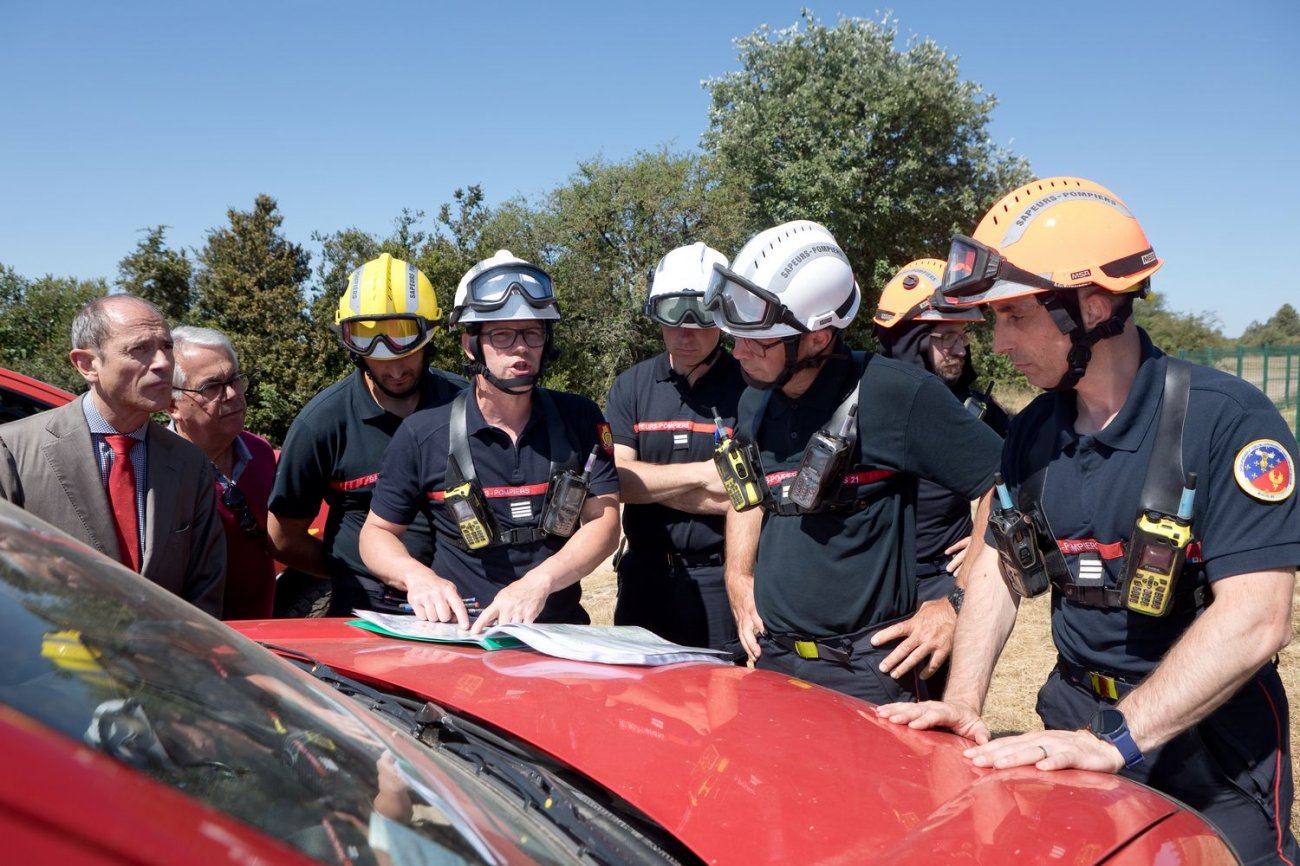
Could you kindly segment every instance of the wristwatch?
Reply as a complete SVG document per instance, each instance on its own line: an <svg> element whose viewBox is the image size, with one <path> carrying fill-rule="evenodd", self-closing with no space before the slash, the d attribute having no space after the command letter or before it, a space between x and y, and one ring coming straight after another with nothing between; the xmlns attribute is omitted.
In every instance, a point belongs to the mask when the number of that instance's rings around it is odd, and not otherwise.
<svg viewBox="0 0 1300 866"><path fill-rule="evenodd" d="M1112 707L1102 707L1093 717L1089 724L1089 731L1099 738L1114 745L1120 752L1125 762L1125 768L1132 768L1144 762L1144 757L1134 740L1123 715L1119 710Z"/></svg>
<svg viewBox="0 0 1300 866"><path fill-rule="evenodd" d="M960 613L964 599L965 590L961 587L954 587L947 597L955 612Z"/></svg>

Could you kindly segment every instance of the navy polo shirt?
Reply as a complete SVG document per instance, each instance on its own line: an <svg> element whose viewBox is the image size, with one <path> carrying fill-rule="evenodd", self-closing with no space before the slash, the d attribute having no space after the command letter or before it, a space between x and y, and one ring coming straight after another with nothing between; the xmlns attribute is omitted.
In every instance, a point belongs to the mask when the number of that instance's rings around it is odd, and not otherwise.
<svg viewBox="0 0 1300 866"><path fill-rule="evenodd" d="M537 526L551 476L551 454L574 451L579 470L595 445L602 445L590 477L590 496L618 493L618 481L607 440L608 426L595 402L579 395L550 391L571 442L556 453L541 401L533 397L531 415L517 443L504 431L487 423L472 395L467 401L466 421L469 449L478 482L484 490L499 531ZM371 506L376 515L397 525L412 525L431 519L437 535L459 539L459 531L440 497L447 487L451 404L412 414L399 428L387 452ZM433 556L419 560L433 565L438 575L455 583L461 593L487 607L501 588L513 582L557 552L568 539L551 537L527 544L496 545L473 551L448 542L437 545ZM581 587L576 583L552 594L538 618L540 622L588 622L580 605Z"/></svg>
<svg viewBox="0 0 1300 866"><path fill-rule="evenodd" d="M666 352L637 364L617 376L609 393L606 410L615 443L636 449L639 460L656 464L677 464L711 460L714 448L714 407L730 434L735 430L737 405L745 386L739 363L728 353L722 352L707 371L692 386L686 377L673 372ZM623 526L629 550L655 553L672 551L695 554L723 553L724 515L695 515L658 503L627 504L623 508Z"/></svg>
<svg viewBox="0 0 1300 866"><path fill-rule="evenodd" d="M849 357L834 357L823 366L809 390L794 401L774 391L756 437L768 481L795 473L809 437L826 425L850 389L859 387L859 435L848 471L862 476L855 495L867 501L860 510L782 516L770 512L765 515L755 568L757 610L769 631L821 636L847 634L912 613L916 607L915 506L917 477L927 478L971 500L990 488L1002 442L991 429L973 417L936 376L903 362L868 353L863 373ZM761 393L749 388L742 399L739 417L743 435Z"/></svg>
<svg viewBox="0 0 1300 866"><path fill-rule="evenodd" d="M1042 394L1013 420L1004 451L1003 472L1016 500L1020 484L1034 472L1028 453L1039 435L1052 436L1055 443L1044 481L1043 506L1047 518L1075 576L1083 560L1103 564L1106 587L1119 587L1125 565L1121 546L1131 535L1154 446L1164 385L1166 358L1141 329L1141 364L1123 408L1105 428L1092 436L1075 433L1076 393ZM1197 583L1256 571L1294 568L1300 561L1300 515L1294 493L1271 503L1248 493L1233 471L1239 455L1248 459L1258 440L1272 440L1289 454L1288 476L1294 481L1297 442L1273 404L1251 384L1223 372L1193 365L1183 445L1183 471L1198 473L1192 528L1203 563L1188 563L1175 590L1180 595ZM1067 600L1054 590L1052 622L1055 644L1065 660L1090 669L1136 677L1152 670L1196 615L1191 610L1158 618L1125 610L1088 607Z"/></svg>
<svg viewBox="0 0 1300 866"><path fill-rule="evenodd" d="M367 515L385 451L403 419L379 406L366 387L361 370L319 392L302 410L291 425L281 451L268 511L287 519L315 518L323 499L330 508L323 539L330 575L336 577L364 576L374 589L380 588L361 559L358 548L359 533ZM461 377L431 367L423 382L418 407L423 409L448 403L468 383ZM427 521L417 521L403 539L408 550L419 560L429 562L433 550L432 529Z"/></svg>

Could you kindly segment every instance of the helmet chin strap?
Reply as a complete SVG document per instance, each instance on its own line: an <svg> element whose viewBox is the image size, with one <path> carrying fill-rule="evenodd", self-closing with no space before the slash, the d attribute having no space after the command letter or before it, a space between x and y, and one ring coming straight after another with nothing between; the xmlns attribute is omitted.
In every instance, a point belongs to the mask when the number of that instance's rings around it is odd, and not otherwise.
<svg viewBox="0 0 1300 866"><path fill-rule="evenodd" d="M684 373L679 374L672 370L673 375L679 376L684 379L688 379L698 369L712 364L722 353L721 334L719 333L717 342L713 348L706 357L696 364L692 366Z"/></svg>
<svg viewBox="0 0 1300 866"><path fill-rule="evenodd" d="M1055 392L1072 391L1085 374L1092 355L1092 347L1101 340L1117 336L1123 332L1126 321L1132 313L1133 295L1126 295L1114 309L1111 317L1090 330L1085 329L1077 291L1070 290L1038 294L1039 303L1048 311L1061 333L1069 337L1071 341L1071 347L1067 356L1067 371L1057 383L1047 390Z"/></svg>
<svg viewBox="0 0 1300 866"><path fill-rule="evenodd" d="M759 390L780 390L800 371L820 366L831 357L834 349L839 341L837 337L831 341L823 352L798 360L798 345L802 335L796 334L781 339L785 354L785 362L781 373L771 382L760 382L744 374L745 380L749 386Z"/></svg>
<svg viewBox="0 0 1300 866"><path fill-rule="evenodd" d="M514 396L520 396L528 393L544 375L548 363L558 355L553 346L553 335L551 323L546 322L546 342L537 373L503 379L499 378L487 368L482 350L479 331L475 330L469 337L469 346L472 357L464 361L464 368L468 376L473 377L481 374L489 383L502 392Z"/></svg>

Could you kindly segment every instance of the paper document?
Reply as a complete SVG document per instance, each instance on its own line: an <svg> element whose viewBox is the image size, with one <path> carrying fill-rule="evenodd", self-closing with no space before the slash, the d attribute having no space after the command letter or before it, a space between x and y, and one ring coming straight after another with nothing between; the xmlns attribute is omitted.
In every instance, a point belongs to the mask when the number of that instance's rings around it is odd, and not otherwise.
<svg viewBox="0 0 1300 866"><path fill-rule="evenodd" d="M573 660L630 665L659 665L690 661L730 663L730 655L727 651L684 646L667 641L641 627L556 624L506 624L489 627L480 635L472 635L460 629L456 623L434 623L418 619L412 615L393 615L357 610L353 613L362 619L348 623L383 635L416 640L475 645L491 650L527 646L544 654Z"/></svg>

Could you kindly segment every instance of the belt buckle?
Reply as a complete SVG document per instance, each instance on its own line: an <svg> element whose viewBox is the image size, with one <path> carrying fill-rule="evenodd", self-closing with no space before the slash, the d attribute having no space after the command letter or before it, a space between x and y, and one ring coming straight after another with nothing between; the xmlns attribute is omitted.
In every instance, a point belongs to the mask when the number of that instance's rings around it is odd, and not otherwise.
<svg viewBox="0 0 1300 866"><path fill-rule="evenodd" d="M797 655L804 659L819 660L820 656L817 642L811 641L794 640L794 649Z"/></svg>
<svg viewBox="0 0 1300 866"><path fill-rule="evenodd" d="M1097 672L1089 671L1088 676L1091 687L1095 695L1111 700L1118 700L1119 694L1116 680L1112 677Z"/></svg>

